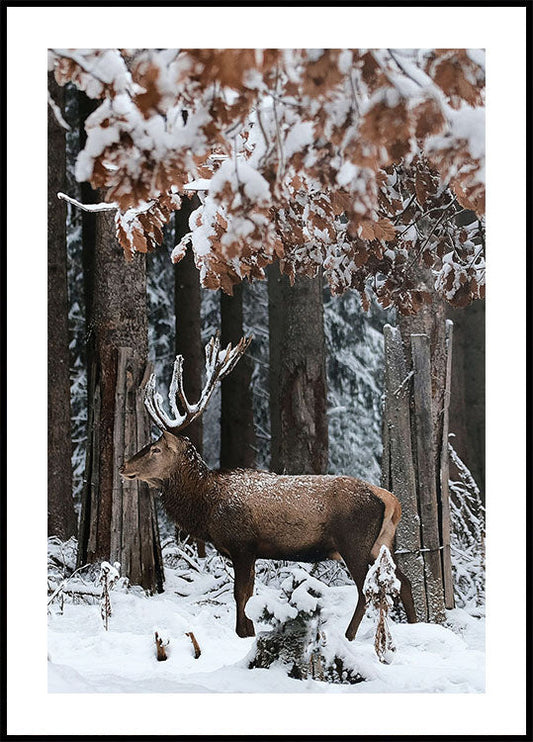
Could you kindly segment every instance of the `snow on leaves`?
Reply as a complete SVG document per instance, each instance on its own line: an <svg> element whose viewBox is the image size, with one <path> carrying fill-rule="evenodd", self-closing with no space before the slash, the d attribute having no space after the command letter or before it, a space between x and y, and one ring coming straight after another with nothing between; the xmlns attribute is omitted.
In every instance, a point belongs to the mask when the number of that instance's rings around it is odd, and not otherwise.
<svg viewBox="0 0 533 742"><path fill-rule="evenodd" d="M446 95L452 108L460 108L464 101L472 107L482 105L483 101L482 94L484 83L485 71L479 59L474 60L466 49L436 49L431 52L426 61L425 68L430 76Z"/></svg>
<svg viewBox="0 0 533 742"><path fill-rule="evenodd" d="M91 98L113 97L131 88L131 76L127 68L125 60L119 51L114 49L92 50L78 50L57 49L49 53L49 69L53 69L58 84L63 85L70 81Z"/></svg>
<svg viewBox="0 0 533 742"><path fill-rule="evenodd" d="M130 208L124 211L117 210L115 217L116 231L117 237L124 250L127 259L131 259L133 252L147 253L153 250L156 246L161 244L163 239L163 227L169 220L173 212L181 207L181 199L176 190L170 189L170 192L163 195L147 204L142 204L136 208Z"/></svg>
<svg viewBox="0 0 533 742"><path fill-rule="evenodd" d="M205 287L230 292L243 278L262 279L267 265L279 258L281 269L293 280L296 275L314 276L322 268L334 294L355 288L366 304L373 293L385 307L393 304L404 313L415 312L428 296L413 282L411 267L419 260L434 272L436 289L458 307L482 295L484 282L484 60L480 50L229 50L225 49L161 50L55 50L49 55L58 83L72 82L102 103L86 120L87 142L77 162L77 177L103 190L107 201L118 203L117 234L126 254L149 250L161 241L162 227L187 191L198 190L202 204L190 218L190 232L173 252L173 261L181 260L190 244Z"/></svg>

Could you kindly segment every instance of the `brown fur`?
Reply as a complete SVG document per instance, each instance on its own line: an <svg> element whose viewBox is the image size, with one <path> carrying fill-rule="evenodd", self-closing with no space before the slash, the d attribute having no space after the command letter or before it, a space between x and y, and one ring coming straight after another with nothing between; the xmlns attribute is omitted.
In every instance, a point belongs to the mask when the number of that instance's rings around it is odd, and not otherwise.
<svg viewBox="0 0 533 742"><path fill-rule="evenodd" d="M358 588L359 597L355 612L346 632L348 638L353 639L363 615L365 604L362 588L368 565L374 561L383 543L391 550L395 531L401 512L399 503L391 493L352 477L327 475L279 475L247 469L228 471L211 471L188 439L165 432L158 441L147 446L122 466L122 477L142 480L161 490L162 503L170 517L187 533L211 543L221 552L232 558L235 574L234 590L237 607L237 632L239 636L254 636L253 625L244 612L246 602L253 592L255 559L263 558L315 562L330 558L343 558ZM402 597L409 620L416 620L410 587L407 579L397 570L402 586Z"/></svg>

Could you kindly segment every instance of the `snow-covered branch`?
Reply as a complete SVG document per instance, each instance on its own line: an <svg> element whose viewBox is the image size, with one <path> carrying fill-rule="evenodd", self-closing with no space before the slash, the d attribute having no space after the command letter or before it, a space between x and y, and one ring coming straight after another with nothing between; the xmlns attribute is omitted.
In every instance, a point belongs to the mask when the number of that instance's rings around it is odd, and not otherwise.
<svg viewBox="0 0 533 742"><path fill-rule="evenodd" d="M478 235L465 237L455 218L460 209L474 210L479 218L484 210L484 66L482 50L440 49L408 50L394 49L174 50L74 50L54 49L49 57L59 83L72 82L102 103L86 120L87 142L76 163L76 177L105 192L106 204L83 205L66 197L75 206L90 211L116 210L116 234L127 256L152 249L162 241L163 228L185 194L198 193L201 203L190 219L190 242L203 286L231 293L237 282L265 278L265 267L276 260L292 282L297 275L315 276L321 268L334 294L351 289L358 291L366 309L373 293L384 308L393 304L403 313L415 313L428 297L412 285L411 264L420 260L435 273L435 289L456 307L484 296L484 268L478 246L484 248L483 223L479 220ZM183 244L172 255L178 261L185 253Z"/></svg>
<svg viewBox="0 0 533 742"><path fill-rule="evenodd" d="M48 94L48 103L54 115L56 120L61 127L66 131L70 131L70 127L63 117L60 107L57 104L53 99L49 91Z"/></svg>
<svg viewBox="0 0 533 742"><path fill-rule="evenodd" d="M117 203L107 203L103 202L96 204L84 204L69 196L61 192L56 195L61 200L63 200L77 207L84 211L93 213L100 212L115 211L119 208Z"/></svg>

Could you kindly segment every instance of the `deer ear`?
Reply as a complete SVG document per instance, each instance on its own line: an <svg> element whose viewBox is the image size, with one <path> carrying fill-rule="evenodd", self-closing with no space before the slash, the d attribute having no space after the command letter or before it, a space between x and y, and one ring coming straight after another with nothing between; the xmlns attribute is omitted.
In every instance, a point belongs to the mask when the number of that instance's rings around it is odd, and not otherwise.
<svg viewBox="0 0 533 742"><path fill-rule="evenodd" d="M173 451L178 451L179 447L179 442L177 437L170 432L164 431L162 436L164 439L168 447Z"/></svg>

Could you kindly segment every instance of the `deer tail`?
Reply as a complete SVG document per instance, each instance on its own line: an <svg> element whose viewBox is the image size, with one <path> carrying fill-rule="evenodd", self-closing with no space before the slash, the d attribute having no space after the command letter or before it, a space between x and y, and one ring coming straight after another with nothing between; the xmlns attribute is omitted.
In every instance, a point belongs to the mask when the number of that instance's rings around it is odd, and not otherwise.
<svg viewBox="0 0 533 742"><path fill-rule="evenodd" d="M383 489L376 486L372 486L373 493L380 498L384 504L384 510L382 523L380 531L371 550L373 561L377 558L379 554L381 546L385 544L392 556L393 552L393 546L396 529L401 516L401 505L397 498L391 493Z"/></svg>

